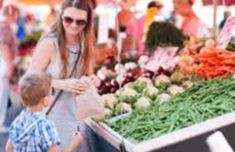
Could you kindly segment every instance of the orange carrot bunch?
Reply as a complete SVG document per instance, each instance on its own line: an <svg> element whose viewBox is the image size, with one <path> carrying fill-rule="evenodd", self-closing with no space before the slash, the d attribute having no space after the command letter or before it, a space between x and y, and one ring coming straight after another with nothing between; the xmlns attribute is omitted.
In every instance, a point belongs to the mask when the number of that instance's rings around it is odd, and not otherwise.
<svg viewBox="0 0 235 152"><path fill-rule="evenodd" d="M195 61L199 63L196 67L195 65L195 73L199 76L205 78L211 78L221 76L228 77L230 73L231 74L235 73L235 52L233 52L225 50L220 50L213 48L209 48L211 49L207 49L201 52L197 55L193 56L195 60Z"/></svg>

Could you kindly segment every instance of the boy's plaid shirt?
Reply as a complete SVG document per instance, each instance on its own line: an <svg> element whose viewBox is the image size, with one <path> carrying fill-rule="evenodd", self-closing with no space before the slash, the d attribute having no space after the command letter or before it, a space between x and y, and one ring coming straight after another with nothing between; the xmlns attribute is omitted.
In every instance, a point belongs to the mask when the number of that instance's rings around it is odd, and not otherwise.
<svg viewBox="0 0 235 152"><path fill-rule="evenodd" d="M10 128L9 133L9 139L10 143L14 145L14 150L17 152L46 152L51 145L59 144L60 142L57 131L56 130L53 124L53 123L46 119L45 115L41 113L22 111L20 115L15 119Z"/></svg>

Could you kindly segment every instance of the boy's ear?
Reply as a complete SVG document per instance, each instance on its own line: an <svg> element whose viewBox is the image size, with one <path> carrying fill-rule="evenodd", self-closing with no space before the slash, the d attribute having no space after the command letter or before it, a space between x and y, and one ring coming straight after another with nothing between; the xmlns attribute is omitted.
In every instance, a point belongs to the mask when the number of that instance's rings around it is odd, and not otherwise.
<svg viewBox="0 0 235 152"><path fill-rule="evenodd" d="M42 99L43 103L44 106L48 106L49 101L47 96Z"/></svg>

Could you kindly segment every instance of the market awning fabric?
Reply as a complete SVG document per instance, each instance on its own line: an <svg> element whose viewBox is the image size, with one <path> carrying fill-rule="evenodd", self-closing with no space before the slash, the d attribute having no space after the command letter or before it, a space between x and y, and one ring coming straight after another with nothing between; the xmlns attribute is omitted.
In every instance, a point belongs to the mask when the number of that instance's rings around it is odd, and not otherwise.
<svg viewBox="0 0 235 152"><path fill-rule="evenodd" d="M235 5L235 0L218 0L218 4L221 5L225 4L226 5ZM213 0L203 0L203 5L212 5L213 4Z"/></svg>
<svg viewBox="0 0 235 152"><path fill-rule="evenodd" d="M52 3L57 4L63 3L61 2L64 0L16 0L19 4L30 5L51 5Z"/></svg>

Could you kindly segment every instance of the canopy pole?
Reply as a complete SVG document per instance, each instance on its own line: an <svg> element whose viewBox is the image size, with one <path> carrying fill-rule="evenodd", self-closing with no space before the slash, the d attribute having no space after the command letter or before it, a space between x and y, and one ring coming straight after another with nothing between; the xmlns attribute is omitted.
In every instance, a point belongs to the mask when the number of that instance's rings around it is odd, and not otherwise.
<svg viewBox="0 0 235 152"><path fill-rule="evenodd" d="M217 12L218 4L218 0L213 0L213 37L216 41L217 39Z"/></svg>

